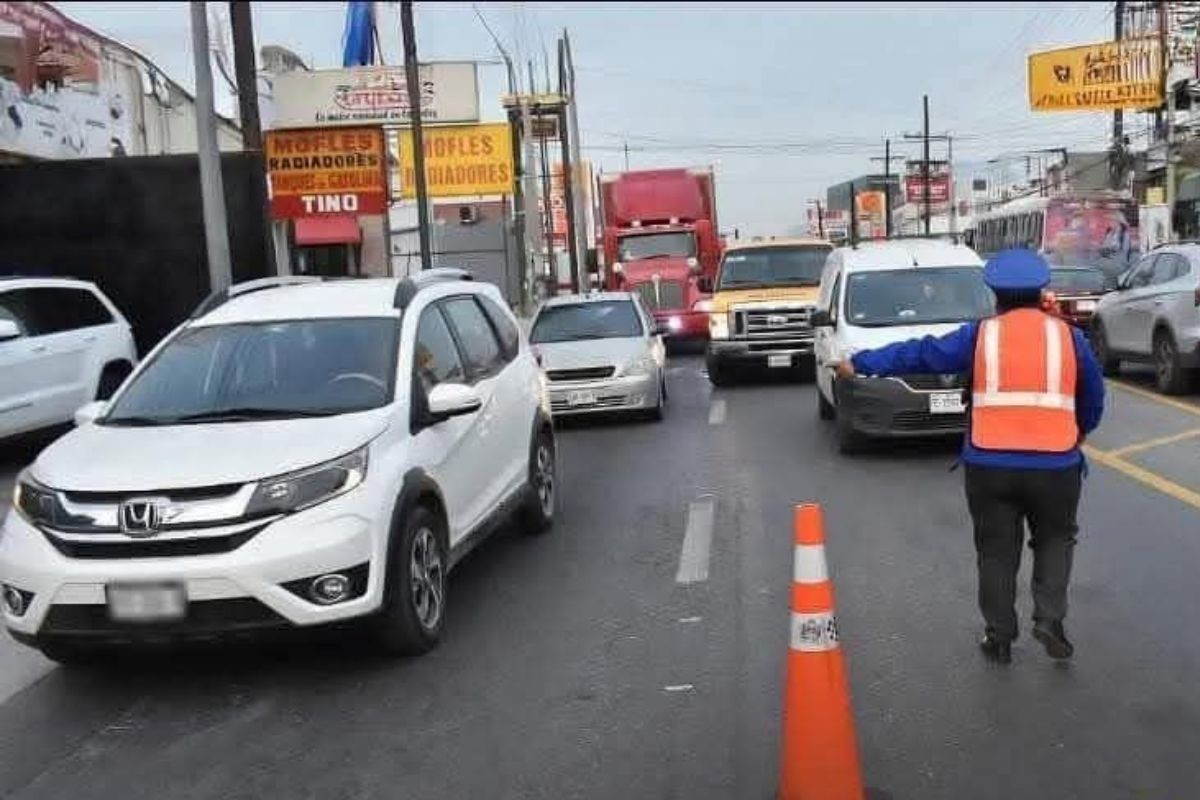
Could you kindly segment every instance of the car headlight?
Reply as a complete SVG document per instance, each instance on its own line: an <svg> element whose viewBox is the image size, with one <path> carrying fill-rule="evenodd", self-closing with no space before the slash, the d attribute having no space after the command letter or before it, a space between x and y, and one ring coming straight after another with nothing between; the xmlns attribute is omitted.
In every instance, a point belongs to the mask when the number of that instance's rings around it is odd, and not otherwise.
<svg viewBox="0 0 1200 800"><path fill-rule="evenodd" d="M626 376L639 376L651 374L657 368L657 363L652 355L645 354L632 360L626 367L622 373Z"/></svg>
<svg viewBox="0 0 1200 800"><path fill-rule="evenodd" d="M58 518L60 506L56 493L36 482L26 470L19 475L14 485L12 506L31 523L37 525L53 525Z"/></svg>
<svg viewBox="0 0 1200 800"><path fill-rule="evenodd" d="M709 328L710 338L717 339L729 339L729 315L725 312L713 312L709 314Z"/></svg>
<svg viewBox="0 0 1200 800"><path fill-rule="evenodd" d="M366 477L368 465L368 448L364 447L358 450L334 460L309 468L263 480L259 482L247 506L246 516L255 516L294 512L314 506L350 491L361 484Z"/></svg>

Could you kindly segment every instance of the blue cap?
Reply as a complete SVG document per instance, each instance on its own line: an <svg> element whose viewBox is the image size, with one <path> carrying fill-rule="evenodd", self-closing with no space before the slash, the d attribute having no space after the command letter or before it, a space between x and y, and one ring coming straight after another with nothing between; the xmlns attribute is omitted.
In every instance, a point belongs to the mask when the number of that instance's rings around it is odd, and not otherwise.
<svg viewBox="0 0 1200 800"><path fill-rule="evenodd" d="M1049 266L1043 257L1034 251L1023 249L1010 249L999 252L986 263L984 274L985 283L996 292L1022 292L1040 290L1049 284L1051 276Z"/></svg>

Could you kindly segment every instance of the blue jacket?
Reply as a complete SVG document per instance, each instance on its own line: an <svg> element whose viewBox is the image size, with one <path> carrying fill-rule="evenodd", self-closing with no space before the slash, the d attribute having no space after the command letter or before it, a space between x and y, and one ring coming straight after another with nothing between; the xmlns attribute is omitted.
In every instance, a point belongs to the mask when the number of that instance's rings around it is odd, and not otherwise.
<svg viewBox="0 0 1200 800"><path fill-rule="evenodd" d="M890 376L908 373L956 373L969 372L973 366L978 323L971 322L942 337L927 336L857 353L851 358L856 372L863 375ZM1073 341L1077 364L1076 416L1080 432L1086 436L1098 426L1103 412L1105 387L1102 372L1083 333L1073 328ZM1067 468L1082 463L1082 455L1077 447L1066 453L1049 453L983 450L973 446L968 435L964 441L963 461L972 465L1022 469L1056 469Z"/></svg>

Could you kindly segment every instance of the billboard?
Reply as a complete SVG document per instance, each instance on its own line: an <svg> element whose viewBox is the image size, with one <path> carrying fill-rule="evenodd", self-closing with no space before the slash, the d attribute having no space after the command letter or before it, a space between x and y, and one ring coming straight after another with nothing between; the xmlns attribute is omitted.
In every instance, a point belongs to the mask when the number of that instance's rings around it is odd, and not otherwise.
<svg viewBox="0 0 1200 800"><path fill-rule="evenodd" d="M47 3L19 2L0 2L0 151L44 159L94 158L135 153L133 105L141 102L141 82L134 69L114 58L97 35L59 13Z"/></svg>
<svg viewBox="0 0 1200 800"><path fill-rule="evenodd" d="M1128 109L1153 109L1163 104L1162 58L1158 38L1137 38L1093 44L1031 54L1028 59L1028 85L1030 108L1035 111L1051 112L1056 111Z"/></svg>
<svg viewBox="0 0 1200 800"><path fill-rule="evenodd" d="M509 194L513 191L514 171L511 130L507 123L486 123L482 124L431 127L423 129L426 181L430 197L442 197ZM402 198L415 198L415 172L411 131L405 130L399 134L400 159L400 188Z"/></svg>
<svg viewBox="0 0 1200 800"><path fill-rule="evenodd" d="M929 165L929 200L931 213L944 212L948 206L951 188L951 174L949 162L930 160ZM923 161L906 161L905 190L905 198L907 203L923 207L924 202L924 186Z"/></svg>
<svg viewBox="0 0 1200 800"><path fill-rule="evenodd" d="M388 199L386 181L384 135L380 127L322 130L268 131L265 144L271 216L280 219L341 213L364 214L382 214L386 212Z"/></svg>
<svg viewBox="0 0 1200 800"><path fill-rule="evenodd" d="M404 67L381 66L282 73L273 77L273 128L307 128L371 124L406 125L412 117ZM422 122L431 123L473 122L479 120L479 108L476 66L473 62L438 62L419 66Z"/></svg>
<svg viewBox="0 0 1200 800"><path fill-rule="evenodd" d="M860 191L856 194L857 233L859 238L864 239L882 238L886 236L886 192L876 190Z"/></svg>

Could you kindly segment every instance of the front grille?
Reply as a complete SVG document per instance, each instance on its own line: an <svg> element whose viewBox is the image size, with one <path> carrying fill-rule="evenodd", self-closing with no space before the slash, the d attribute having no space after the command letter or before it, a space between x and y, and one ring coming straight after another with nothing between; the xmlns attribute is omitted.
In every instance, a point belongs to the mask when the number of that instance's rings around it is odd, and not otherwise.
<svg viewBox="0 0 1200 800"><path fill-rule="evenodd" d="M633 287L647 306L652 309L680 309L684 307L684 286L680 281L665 281L638 283Z"/></svg>
<svg viewBox="0 0 1200 800"><path fill-rule="evenodd" d="M62 604L52 605L39 632L39 636L146 637L201 636L256 629L287 626L287 620L254 598L234 598L218 600L193 601L188 604L187 615L183 620L157 623L135 623L114 621L109 616L107 606L99 604L72 605Z"/></svg>
<svg viewBox="0 0 1200 800"><path fill-rule="evenodd" d="M241 546L270 523L257 526L231 535L172 540L136 539L93 541L65 540L43 530L46 539L64 556L77 559L124 559L176 557L211 555L230 552Z"/></svg>
<svg viewBox="0 0 1200 800"><path fill-rule="evenodd" d="M625 406L629 399L624 395L611 395L607 396L598 397L595 403L581 406L571 406L566 399L558 400L552 400L551 405L551 411L587 410L619 408Z"/></svg>
<svg viewBox="0 0 1200 800"><path fill-rule="evenodd" d="M811 323L812 307L761 308L734 310L735 336L750 339L812 339L814 334Z"/></svg>
<svg viewBox="0 0 1200 800"><path fill-rule="evenodd" d="M595 367L571 369L548 370L546 374L549 381L554 382L585 381L610 378L615 373L615 367L611 366L603 367Z"/></svg>
<svg viewBox="0 0 1200 800"><path fill-rule="evenodd" d="M899 411L892 416L892 427L899 431L960 432L964 430L966 423L966 414L933 414L922 411Z"/></svg>
<svg viewBox="0 0 1200 800"><path fill-rule="evenodd" d="M911 389L918 391L951 391L966 388L966 374L904 374L896 377Z"/></svg>
<svg viewBox="0 0 1200 800"><path fill-rule="evenodd" d="M244 483L170 489L147 490L134 493L127 491L115 492L63 491L62 494L72 503L97 504L110 503L115 504L134 496L148 496L165 497L175 503L228 498L243 488Z"/></svg>

